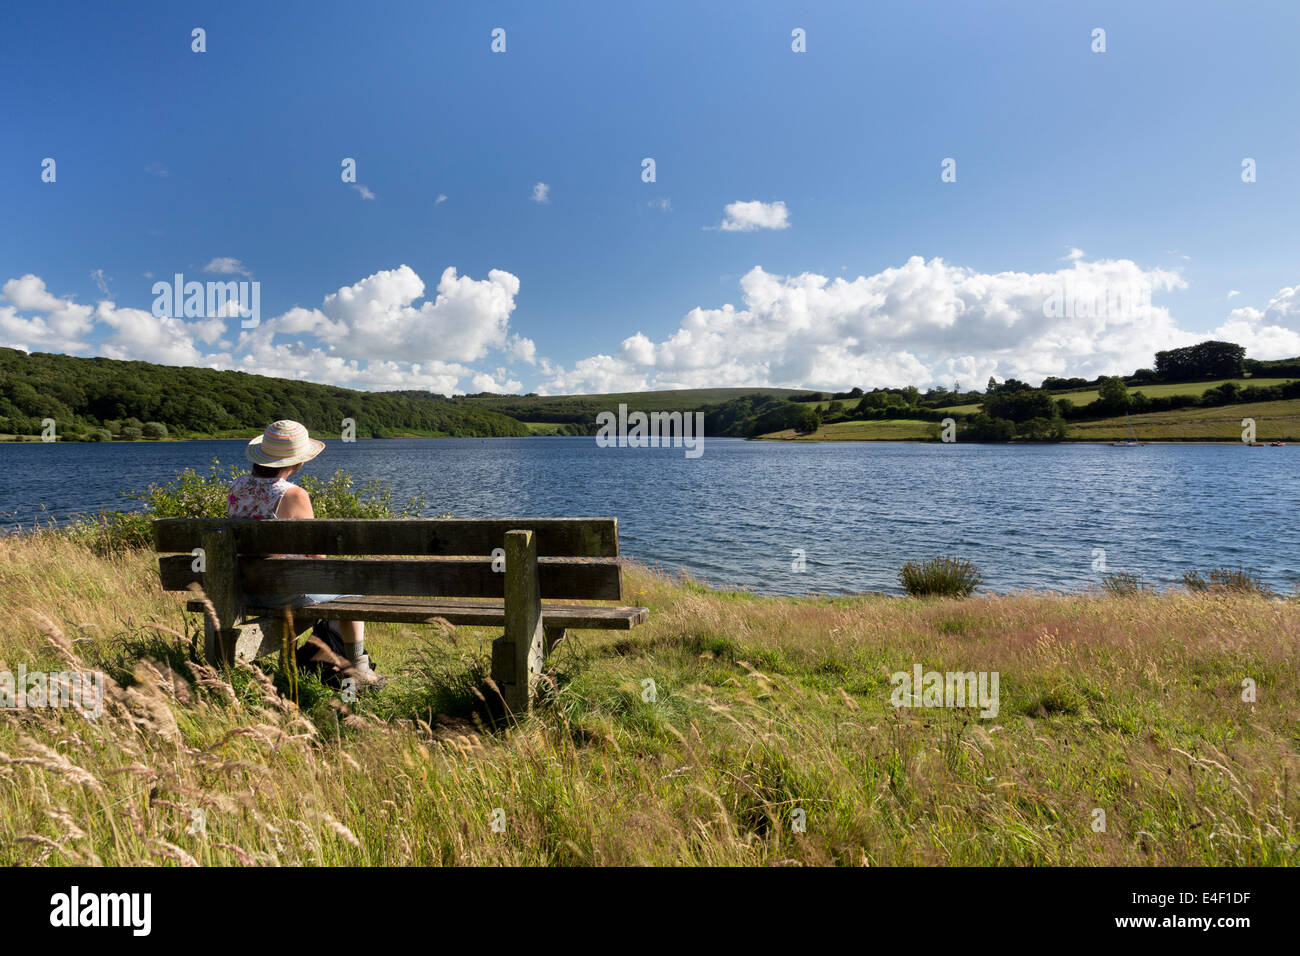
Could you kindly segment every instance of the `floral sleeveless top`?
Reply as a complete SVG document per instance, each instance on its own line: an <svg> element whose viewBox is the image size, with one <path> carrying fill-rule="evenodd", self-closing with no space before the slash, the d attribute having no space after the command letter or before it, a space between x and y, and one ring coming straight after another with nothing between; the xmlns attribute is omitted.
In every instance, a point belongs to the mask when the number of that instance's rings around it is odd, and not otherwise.
<svg viewBox="0 0 1300 956"><path fill-rule="evenodd" d="M285 492L292 484L285 478L263 478L251 475L244 475L234 481L230 490L227 509L229 518L274 519L279 504Z"/></svg>

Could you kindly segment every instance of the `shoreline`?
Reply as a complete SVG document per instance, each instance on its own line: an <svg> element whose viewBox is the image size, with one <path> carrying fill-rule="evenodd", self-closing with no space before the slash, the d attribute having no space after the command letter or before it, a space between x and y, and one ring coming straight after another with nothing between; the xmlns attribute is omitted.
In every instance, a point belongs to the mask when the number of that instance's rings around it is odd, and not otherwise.
<svg viewBox="0 0 1300 956"><path fill-rule="evenodd" d="M766 435L743 438L736 436L706 436L705 440L737 440L758 442L819 444L824 443L857 444L949 444L1015 446L1089 445L1114 446L1120 439L1081 439L1067 438L1055 441L1012 440L1008 441L987 441L971 440L948 443L928 438L800 438ZM250 438L223 436L189 436L176 438L100 441L72 441L59 438L49 443L36 436L19 436L1 435L0 445L56 444L67 445L156 445L206 441L248 442ZM413 439L474 440L595 438L594 435L563 435L535 433L529 435L497 436L397 435L374 438L357 438L348 443L367 441L396 441ZM1136 448L1145 445L1242 445L1246 447L1273 447L1270 440L1251 445L1237 440L1208 438L1170 438L1140 439ZM313 435L320 440L341 442L341 436ZM1287 445L1294 443L1300 444L1300 439L1276 439Z"/></svg>
<svg viewBox="0 0 1300 956"><path fill-rule="evenodd" d="M794 443L830 443L861 444L880 443L913 444L946 444L939 440L916 438L861 439L843 438L779 438L767 436L759 436L746 440ZM1032 441L1028 440L990 441L968 440L948 444L1015 446L1091 445L1114 446L1119 439L1067 439L1055 441ZM1139 447L1143 445L1244 445L1248 447L1269 447L1271 443L1267 442L1252 446L1239 441L1217 438L1186 438L1182 439L1144 439L1139 441L1137 446L1123 447ZM1287 439L1284 444L1300 441Z"/></svg>

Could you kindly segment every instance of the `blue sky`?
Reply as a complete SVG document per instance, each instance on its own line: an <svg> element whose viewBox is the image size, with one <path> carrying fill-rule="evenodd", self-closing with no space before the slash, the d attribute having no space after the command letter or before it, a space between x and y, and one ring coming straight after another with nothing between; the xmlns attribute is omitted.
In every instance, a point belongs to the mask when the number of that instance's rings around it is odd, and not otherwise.
<svg viewBox="0 0 1300 956"><path fill-rule="evenodd" d="M1294 52L1300 15L1290 3L889 3L430 4L382 3L59 4L12 9L0 45L0 284L0 345L242 369L366 388L501 389L553 392L736 384L847 387L1124 371L1150 363L1153 349L1228 336L1260 359L1300 354L1300 265L1294 233L1300 207L1300 70ZM187 280L244 279L260 282L260 326L249 332L234 318L152 316L153 283L181 272ZM1055 283L1092 301L1146 288L1151 307L1046 317L1042 289ZM358 187L340 181L343 158L356 159ZM943 159L956 159L956 182L940 181ZM56 160L56 182L41 182L43 158ZM206 52L192 52L192 28L206 30ZM792 29L806 30L806 53L792 51ZM642 182L643 158L655 159L656 182ZM1256 160L1256 182L1241 181L1245 157ZM489 48L496 27L506 30L504 54ZM1093 52L1093 29L1105 29L1105 53Z"/></svg>

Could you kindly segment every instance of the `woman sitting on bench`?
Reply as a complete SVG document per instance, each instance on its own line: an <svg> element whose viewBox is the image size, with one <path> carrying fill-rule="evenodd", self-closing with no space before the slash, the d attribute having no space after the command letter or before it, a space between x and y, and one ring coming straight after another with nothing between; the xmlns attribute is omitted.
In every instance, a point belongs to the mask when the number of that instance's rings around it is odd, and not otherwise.
<svg viewBox="0 0 1300 956"><path fill-rule="evenodd" d="M323 442L310 438L307 429L297 421L281 420L268 425L263 434L249 441L245 454L253 466L251 474L239 477L231 486L227 509L229 518L276 519L313 519L315 514L307 491L287 480L300 472L304 464L317 456L325 447ZM364 623L360 621L329 621L328 626L340 635L349 666L343 676L353 677L360 685L374 685L380 681L364 651ZM308 594L292 596L253 597L249 599L250 605L273 607L300 607L334 600L344 595Z"/></svg>

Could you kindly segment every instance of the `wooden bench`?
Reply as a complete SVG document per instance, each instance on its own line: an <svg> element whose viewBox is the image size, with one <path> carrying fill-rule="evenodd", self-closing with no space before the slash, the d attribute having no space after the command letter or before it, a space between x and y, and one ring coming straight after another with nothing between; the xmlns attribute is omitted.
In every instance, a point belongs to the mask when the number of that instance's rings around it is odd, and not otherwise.
<svg viewBox="0 0 1300 956"><path fill-rule="evenodd" d="M317 519L311 520L157 519L153 529L162 587L172 592L200 587L215 610L216 623L205 613L205 651L208 660L229 663L236 657L250 659L289 646L318 619L426 623L440 618L452 624L503 628L504 634L493 643L491 673L509 709L517 713L530 709L544 658L569 629L630 629L647 620L647 608L589 605L573 601L621 601L622 587L615 518L566 518L558 519ZM285 611L248 604L245 595L294 595L304 593L364 595ZM186 609L204 611L204 601L191 600ZM267 556L323 554L324 558ZM294 635L285 633L291 619Z"/></svg>

